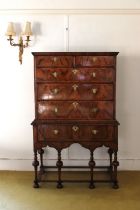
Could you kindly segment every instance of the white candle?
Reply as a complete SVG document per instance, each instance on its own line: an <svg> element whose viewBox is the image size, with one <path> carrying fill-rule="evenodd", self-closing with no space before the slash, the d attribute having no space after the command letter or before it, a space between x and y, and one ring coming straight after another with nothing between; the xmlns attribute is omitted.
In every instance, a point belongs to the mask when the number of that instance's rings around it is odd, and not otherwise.
<svg viewBox="0 0 140 210"><path fill-rule="evenodd" d="M32 35L31 24L30 22L26 22L25 31L24 29L23 35L27 36L31 36Z"/></svg>
<svg viewBox="0 0 140 210"><path fill-rule="evenodd" d="M14 26L12 22L9 22L6 34L6 36L15 36L16 34L14 28Z"/></svg>

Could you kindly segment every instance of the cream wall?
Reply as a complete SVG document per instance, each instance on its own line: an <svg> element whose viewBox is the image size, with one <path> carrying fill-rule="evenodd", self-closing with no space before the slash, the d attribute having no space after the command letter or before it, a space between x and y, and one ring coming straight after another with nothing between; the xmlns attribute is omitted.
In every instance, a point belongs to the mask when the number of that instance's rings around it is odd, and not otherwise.
<svg viewBox="0 0 140 210"><path fill-rule="evenodd" d="M140 76L140 1L136 0L113 1L109 0L96 1L90 0L58 0L44 0L40 1L26 0L22 1L16 0L11 1L5 0L0 6L0 56L1 60L0 65L0 94L1 98L0 113L0 169L13 170L32 170L31 164L33 155L32 152L32 128L30 124L34 117L34 103L33 80L33 58L31 54L32 51L119 51L117 66L117 118L120 122L119 133L119 152L120 170L140 170L140 147L139 136L140 127L139 123L140 115L140 84L139 80ZM12 21L16 23L18 34L27 20L32 22L34 35L30 44L30 48L24 50L23 63L21 66L18 61L18 49L10 46L4 35L9 21ZM63 150L63 155L64 163L69 164L87 164L89 156L89 152L78 145L72 145L70 149ZM100 148L94 153L98 163L106 164L103 158L107 159L106 150L104 147L103 152ZM50 164L55 164L56 158L56 151L50 148L45 151Z"/></svg>

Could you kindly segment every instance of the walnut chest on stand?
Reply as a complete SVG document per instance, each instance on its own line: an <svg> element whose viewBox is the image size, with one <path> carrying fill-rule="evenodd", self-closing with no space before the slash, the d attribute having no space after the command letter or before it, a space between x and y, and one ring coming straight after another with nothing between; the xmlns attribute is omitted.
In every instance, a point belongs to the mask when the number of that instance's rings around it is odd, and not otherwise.
<svg viewBox="0 0 140 210"><path fill-rule="evenodd" d="M33 52L34 60L34 79L35 101L35 120L32 122L33 128L34 159L33 164L35 172L34 187L38 188L41 181L41 175L50 167L43 164L43 159L44 147L49 146L55 148L58 153L58 159L55 166L58 168L58 174L57 187L62 189L64 180L61 179L62 168L82 168L81 166L64 166L61 157L61 153L62 149L67 148L74 143L78 143L85 148L89 149L89 165L83 168L89 168L90 179L88 180L90 188L94 188L96 180L94 180L94 168L106 168L109 173L109 180L97 180L101 182L112 182L114 188L118 188L117 169L119 163L117 159L118 143L118 126L119 124L116 119L116 60L117 52ZM109 160L109 166L96 166L94 158L94 151L97 147L108 146ZM38 171L38 167L40 167L39 174ZM38 160L38 152L40 157Z"/></svg>

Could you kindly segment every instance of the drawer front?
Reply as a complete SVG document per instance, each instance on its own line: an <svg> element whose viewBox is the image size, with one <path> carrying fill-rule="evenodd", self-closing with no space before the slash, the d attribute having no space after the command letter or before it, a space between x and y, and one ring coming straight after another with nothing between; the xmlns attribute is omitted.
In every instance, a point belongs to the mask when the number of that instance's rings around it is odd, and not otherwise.
<svg viewBox="0 0 140 210"><path fill-rule="evenodd" d="M38 100L86 100L113 100L113 85L109 84L99 84L101 85L93 84L83 84L75 83L72 83L68 84L38 84L37 89L37 96Z"/></svg>
<svg viewBox="0 0 140 210"><path fill-rule="evenodd" d="M114 127L110 125L88 125L90 126L84 125L80 125L76 124L70 125L59 125L55 124L53 125L42 125L38 126L38 140L41 141L64 141L87 141L106 141L106 140L110 141L113 139L114 135Z"/></svg>
<svg viewBox="0 0 140 210"><path fill-rule="evenodd" d="M115 64L115 57L111 56L76 56L75 62L76 66L81 67L87 67L102 66L114 66Z"/></svg>
<svg viewBox="0 0 140 210"><path fill-rule="evenodd" d="M89 119L104 120L108 120L113 119L113 102L109 101L64 101L40 101L39 100L37 109L38 113L38 119L75 119L73 120L80 119L84 119L91 120Z"/></svg>
<svg viewBox="0 0 140 210"><path fill-rule="evenodd" d="M39 67L73 67L74 60L73 56L37 56L36 61L36 66Z"/></svg>
<svg viewBox="0 0 140 210"><path fill-rule="evenodd" d="M35 72L35 75L36 81L41 82L41 81L54 82L71 82L75 81L88 82L96 82L101 83L105 82L106 83L113 82L115 78L115 69L111 68L68 68L37 68Z"/></svg>
<svg viewBox="0 0 140 210"><path fill-rule="evenodd" d="M59 124L55 125L45 125L47 124L38 126L38 139L39 141L43 141L48 140L48 141L62 139L60 138L65 139L72 139L72 135L71 128L70 126L66 126L58 125Z"/></svg>

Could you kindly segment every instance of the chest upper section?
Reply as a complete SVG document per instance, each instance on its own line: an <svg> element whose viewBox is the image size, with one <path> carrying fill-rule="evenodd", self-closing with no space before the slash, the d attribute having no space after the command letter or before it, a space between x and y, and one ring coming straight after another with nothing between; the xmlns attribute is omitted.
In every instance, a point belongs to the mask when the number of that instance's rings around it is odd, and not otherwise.
<svg viewBox="0 0 140 210"><path fill-rule="evenodd" d="M35 59L35 81L38 82L61 82L91 82L104 83L113 82L115 79L115 69L114 71L116 64L116 53L63 53L49 53L45 54L39 53L34 53Z"/></svg>
<svg viewBox="0 0 140 210"><path fill-rule="evenodd" d="M115 88L116 72L116 59L117 53L96 53L91 52L89 53L33 53L34 56L35 84L36 114L39 119L105 119L113 119L114 115Z"/></svg>

